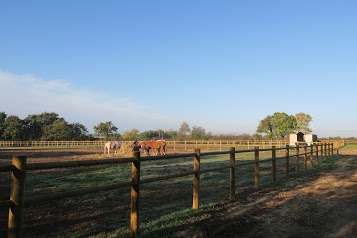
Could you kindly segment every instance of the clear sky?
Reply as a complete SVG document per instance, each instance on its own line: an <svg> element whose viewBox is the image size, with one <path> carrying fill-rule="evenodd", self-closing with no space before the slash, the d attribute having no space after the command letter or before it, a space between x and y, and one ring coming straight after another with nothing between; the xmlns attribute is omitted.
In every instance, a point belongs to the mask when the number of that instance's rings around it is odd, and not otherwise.
<svg viewBox="0 0 357 238"><path fill-rule="evenodd" d="M119 133L135 128L142 132L148 130L178 130L182 122L205 128L206 132L231 134L254 133L260 121L275 112L285 112L291 115L302 112L312 115L311 129L319 136L357 137L357 33L357 0L244 0L200 1L176 0L124 1L48 0L20 1L1 0L0 5L0 111L23 118L30 114L39 114L43 112L56 112L69 123L80 122L92 133L94 126L101 122L112 121L119 129Z"/></svg>

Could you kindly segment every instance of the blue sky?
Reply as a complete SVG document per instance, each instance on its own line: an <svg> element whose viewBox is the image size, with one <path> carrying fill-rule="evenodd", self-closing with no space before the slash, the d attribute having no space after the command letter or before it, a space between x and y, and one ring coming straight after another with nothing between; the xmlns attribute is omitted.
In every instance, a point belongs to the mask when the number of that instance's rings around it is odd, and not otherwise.
<svg viewBox="0 0 357 238"><path fill-rule="evenodd" d="M94 126L101 122L111 121L118 127L120 133L135 128L141 131L163 129L178 129L182 122L186 122L191 126L201 126L208 132L229 134L254 133L261 119L276 112L285 112L291 115L302 112L312 115L311 129L319 136L357 137L357 110L353 107L357 100L357 0L329 0L209 1L166 1L162 0L142 1L42 1L38 0L23 2L2 0L0 6L0 111L23 118L30 114L39 114L43 112L55 112L68 121L83 123L91 133Z"/></svg>

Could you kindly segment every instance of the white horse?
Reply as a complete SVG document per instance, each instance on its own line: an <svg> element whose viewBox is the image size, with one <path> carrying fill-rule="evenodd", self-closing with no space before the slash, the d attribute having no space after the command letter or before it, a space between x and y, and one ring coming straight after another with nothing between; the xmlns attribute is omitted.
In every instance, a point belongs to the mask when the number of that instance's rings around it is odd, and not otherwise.
<svg viewBox="0 0 357 238"><path fill-rule="evenodd" d="M109 142L111 141L107 142L106 141L104 148L104 153L105 155L107 150L109 155L110 153L110 149L114 150L114 153L112 154L116 154L117 152L117 150L119 150L121 146L121 144L120 143L115 141L113 142Z"/></svg>

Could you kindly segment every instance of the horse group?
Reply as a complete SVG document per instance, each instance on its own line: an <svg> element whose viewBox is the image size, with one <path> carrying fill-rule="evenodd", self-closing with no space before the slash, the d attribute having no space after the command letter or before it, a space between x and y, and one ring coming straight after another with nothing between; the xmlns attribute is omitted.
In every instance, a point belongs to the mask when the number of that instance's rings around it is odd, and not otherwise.
<svg viewBox="0 0 357 238"><path fill-rule="evenodd" d="M133 151L140 151L141 148L141 152L147 154L145 155L150 155L150 151L151 149L153 155L165 155L167 151L166 147L167 143L163 140L150 140L146 141L135 141L132 146ZM116 154L119 149L121 148L121 144L119 142L115 141L110 141L105 143L104 148L104 154L107 154L106 153L110 154L110 150L114 150L114 154Z"/></svg>
<svg viewBox="0 0 357 238"><path fill-rule="evenodd" d="M142 152L148 154L146 155L150 155L150 148L152 151L154 156L155 155L165 155L167 151L166 145L168 144L163 140L149 140L147 141L143 141L137 142L137 145L140 149L141 147Z"/></svg>

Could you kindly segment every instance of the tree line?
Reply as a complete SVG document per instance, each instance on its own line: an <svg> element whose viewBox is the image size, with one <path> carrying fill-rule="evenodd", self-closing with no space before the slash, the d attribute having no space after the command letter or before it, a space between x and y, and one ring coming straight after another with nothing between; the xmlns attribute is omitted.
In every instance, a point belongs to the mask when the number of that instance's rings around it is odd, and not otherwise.
<svg viewBox="0 0 357 238"><path fill-rule="evenodd" d="M200 139L207 140L211 139L222 140L250 140L273 139L288 139L290 133L295 133L298 131L302 131L306 133L311 132L309 126L312 119L309 114L301 113L294 115L289 115L284 112L277 112L262 119L257 126L256 133L252 135L244 133L239 135L229 134L214 134L210 132L206 132L205 128L195 125L191 126L186 122L182 122L178 130L164 130L160 129L141 132L137 129L132 129L121 134L117 133L119 128L110 121L100 123L93 127L95 134L89 134L87 129L82 123L70 123L54 112L44 112L40 114L31 114L22 119L15 115L8 115L4 112L0 112L0 140L15 141L40 140L49 141L72 140L93 140L97 139L110 140L144 140L155 139L178 140L193 140Z"/></svg>
<svg viewBox="0 0 357 238"><path fill-rule="evenodd" d="M47 141L62 140L86 140L89 138L87 134L88 132L87 128L83 125L79 123L68 123L64 118L60 117L57 113L51 112L52 113L45 112L40 114L36 114L28 115L26 118L22 119L15 115L8 115L4 112L0 112L0 140L22 141L41 140Z"/></svg>

